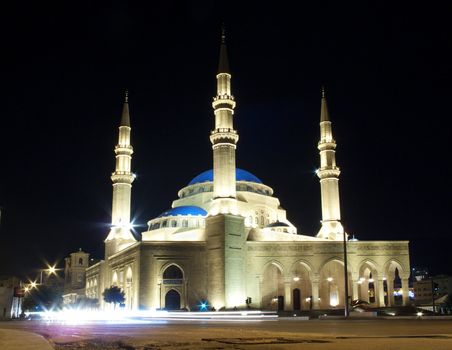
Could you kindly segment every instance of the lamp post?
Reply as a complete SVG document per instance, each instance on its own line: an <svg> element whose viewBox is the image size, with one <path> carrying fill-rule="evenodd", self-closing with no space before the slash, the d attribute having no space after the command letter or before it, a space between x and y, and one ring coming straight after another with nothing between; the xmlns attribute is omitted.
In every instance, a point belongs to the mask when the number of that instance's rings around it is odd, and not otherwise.
<svg viewBox="0 0 452 350"><path fill-rule="evenodd" d="M47 273L47 277L53 274L57 275L56 274L57 269L55 265L52 266L48 265L49 266L45 269L40 269L40 283L38 284L42 285L43 281L43 272L45 271Z"/></svg>
<svg viewBox="0 0 452 350"><path fill-rule="evenodd" d="M434 280L432 276L431 281L432 297L432 307L434 314L435 312L435 293Z"/></svg>
<svg viewBox="0 0 452 350"><path fill-rule="evenodd" d="M343 235L343 239L344 269L344 285L345 283L344 294L345 301L344 308L344 314L345 318L348 318L349 314L349 306L348 301L349 297L348 284L348 278L347 257L347 240L345 231L344 229Z"/></svg>

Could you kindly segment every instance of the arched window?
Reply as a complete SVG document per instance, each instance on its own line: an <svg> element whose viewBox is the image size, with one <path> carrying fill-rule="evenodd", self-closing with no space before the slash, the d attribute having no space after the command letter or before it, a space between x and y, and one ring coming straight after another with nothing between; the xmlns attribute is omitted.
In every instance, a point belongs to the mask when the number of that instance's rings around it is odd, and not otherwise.
<svg viewBox="0 0 452 350"><path fill-rule="evenodd" d="M168 223L167 219L166 221L165 219L162 223L161 227L167 227Z"/></svg>
<svg viewBox="0 0 452 350"><path fill-rule="evenodd" d="M132 282L132 269L129 267L126 274L126 282L129 286Z"/></svg>
<svg viewBox="0 0 452 350"><path fill-rule="evenodd" d="M177 227L177 221L176 220L172 220L171 223L171 227Z"/></svg>
<svg viewBox="0 0 452 350"><path fill-rule="evenodd" d="M165 270L163 274L163 279L183 279L183 273L181 269L175 265L172 265L165 269Z"/></svg>
<svg viewBox="0 0 452 350"><path fill-rule="evenodd" d="M83 265L83 258L79 258L79 265Z"/></svg>
<svg viewBox="0 0 452 350"><path fill-rule="evenodd" d="M184 227L188 227L188 220L186 219L185 218L182 222L182 226Z"/></svg>
<svg viewBox="0 0 452 350"><path fill-rule="evenodd" d="M118 276L116 270L113 274L112 283L112 285L117 285L118 280Z"/></svg>

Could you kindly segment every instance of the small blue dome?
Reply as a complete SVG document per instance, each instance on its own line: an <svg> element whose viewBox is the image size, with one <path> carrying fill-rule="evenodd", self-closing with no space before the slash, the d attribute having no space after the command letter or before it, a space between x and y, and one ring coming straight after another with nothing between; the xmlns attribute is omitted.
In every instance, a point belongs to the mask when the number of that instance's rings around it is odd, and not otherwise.
<svg viewBox="0 0 452 350"><path fill-rule="evenodd" d="M271 223L266 226L266 227L270 228L275 227L288 227L290 226L286 223L278 221Z"/></svg>
<svg viewBox="0 0 452 350"><path fill-rule="evenodd" d="M203 209L199 207L195 206L180 206L168 210L159 215L158 217L174 216L181 215L204 216L208 215L207 214L207 212Z"/></svg>
<svg viewBox="0 0 452 350"><path fill-rule="evenodd" d="M236 181L245 181L258 183L262 183L262 182L259 178L247 171L242 169L236 168ZM194 178L190 181L189 185L206 182L213 182L213 169L212 169L205 171Z"/></svg>

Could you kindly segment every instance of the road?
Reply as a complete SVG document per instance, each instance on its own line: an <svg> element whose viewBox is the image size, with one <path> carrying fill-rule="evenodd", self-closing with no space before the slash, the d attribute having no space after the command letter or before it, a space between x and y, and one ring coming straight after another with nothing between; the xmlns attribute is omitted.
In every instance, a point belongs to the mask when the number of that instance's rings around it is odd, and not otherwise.
<svg viewBox="0 0 452 350"><path fill-rule="evenodd" d="M56 349L94 348L99 349L107 348L118 349L162 350L207 349L347 349L388 349L392 350L405 349L452 349L452 320L315 320L305 321L290 319L280 319L269 321L220 321L156 320L146 324L107 324L71 325L53 324L37 321L0 322L0 328L6 328L30 331L43 335L50 340Z"/></svg>

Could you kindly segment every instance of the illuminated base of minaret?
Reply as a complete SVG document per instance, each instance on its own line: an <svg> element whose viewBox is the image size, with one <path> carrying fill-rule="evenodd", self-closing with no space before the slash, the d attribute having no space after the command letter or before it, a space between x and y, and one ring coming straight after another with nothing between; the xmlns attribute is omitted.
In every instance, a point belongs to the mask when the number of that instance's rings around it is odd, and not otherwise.
<svg viewBox="0 0 452 350"><path fill-rule="evenodd" d="M317 238L327 239L332 240L339 241L344 239L344 229L340 221L334 220L330 220L332 221L322 221L322 225L320 230L318 234L317 233ZM347 233L346 236L347 238Z"/></svg>
<svg viewBox="0 0 452 350"><path fill-rule="evenodd" d="M209 216L214 216L220 214L227 214L238 215L237 200L234 198L215 198L212 202L212 206L210 210L209 211Z"/></svg>
<svg viewBox="0 0 452 350"><path fill-rule="evenodd" d="M123 227L112 227L105 241L106 247L106 256L113 254L127 248L137 242L129 228Z"/></svg>

